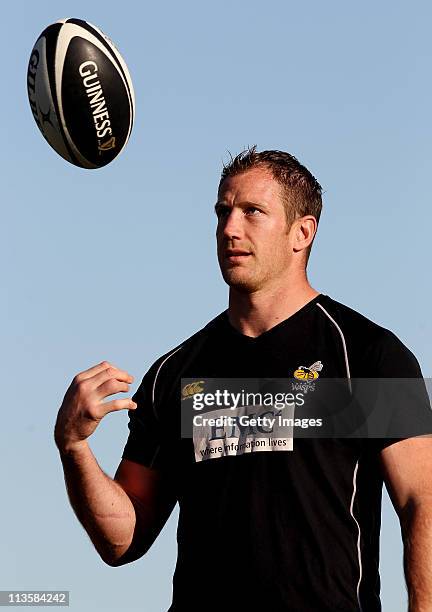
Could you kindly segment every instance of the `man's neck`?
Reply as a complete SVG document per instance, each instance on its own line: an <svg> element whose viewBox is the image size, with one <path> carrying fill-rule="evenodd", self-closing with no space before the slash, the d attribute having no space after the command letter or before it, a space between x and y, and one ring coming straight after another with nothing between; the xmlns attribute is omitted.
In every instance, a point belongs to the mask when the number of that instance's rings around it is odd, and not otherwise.
<svg viewBox="0 0 432 612"><path fill-rule="evenodd" d="M259 291L251 294L238 292L235 288L230 287L228 315L231 325L240 332L247 336L256 337L260 335L291 316L319 294L319 292L313 289L306 280L304 283Z"/></svg>

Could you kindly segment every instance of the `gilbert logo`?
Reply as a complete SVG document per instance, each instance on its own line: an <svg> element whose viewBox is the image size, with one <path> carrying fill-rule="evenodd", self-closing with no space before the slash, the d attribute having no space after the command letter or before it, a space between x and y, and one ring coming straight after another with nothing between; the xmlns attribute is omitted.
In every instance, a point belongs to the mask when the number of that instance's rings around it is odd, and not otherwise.
<svg viewBox="0 0 432 612"><path fill-rule="evenodd" d="M182 390L182 400L188 399L197 393L202 393L204 388L203 385L204 385L204 381L200 380L202 381L198 381L185 385Z"/></svg>
<svg viewBox="0 0 432 612"><path fill-rule="evenodd" d="M27 83L28 93L31 109L36 122L39 128L42 130L42 126L39 117L36 100L36 95L35 91L36 85L36 78L37 70L40 58L39 53L37 49L33 49L29 63L27 77Z"/></svg>
<svg viewBox="0 0 432 612"><path fill-rule="evenodd" d="M321 361L317 361L308 367L304 366L300 366L296 369L294 373L294 377L298 380L305 381L311 381L315 380L319 377L319 373L322 369L323 365Z"/></svg>

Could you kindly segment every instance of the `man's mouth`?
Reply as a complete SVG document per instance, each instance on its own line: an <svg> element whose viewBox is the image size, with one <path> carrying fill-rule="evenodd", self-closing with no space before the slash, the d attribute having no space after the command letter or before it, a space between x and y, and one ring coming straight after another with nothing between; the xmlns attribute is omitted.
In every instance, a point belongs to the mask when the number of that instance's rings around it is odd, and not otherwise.
<svg viewBox="0 0 432 612"><path fill-rule="evenodd" d="M236 262L241 261L251 255L251 253L240 249L229 249L225 251L225 256L228 261L232 262Z"/></svg>
<svg viewBox="0 0 432 612"><path fill-rule="evenodd" d="M227 256L247 255L248 255L251 253L244 250L238 249L227 249L225 252Z"/></svg>

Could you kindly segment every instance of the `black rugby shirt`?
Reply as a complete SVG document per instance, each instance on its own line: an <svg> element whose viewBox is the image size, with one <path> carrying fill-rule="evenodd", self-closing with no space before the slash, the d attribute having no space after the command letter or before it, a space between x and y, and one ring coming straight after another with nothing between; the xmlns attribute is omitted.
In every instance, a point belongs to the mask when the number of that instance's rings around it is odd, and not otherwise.
<svg viewBox="0 0 432 612"><path fill-rule="evenodd" d="M156 360L145 375L134 397L139 407L129 413L129 436L122 457L165 472L179 502L178 557L173 582L173 599L170 611L222 611L265 610L293 612L380 612L379 547L382 483L378 460L380 449L398 440L386 438L293 438L292 445L263 453L259 447L198 461L193 440L180 437L179 416L186 403L181 398L181 379L274 377L294 379L293 373L319 363L319 380L334 378L349 380L360 378L421 378L420 367L415 357L393 333L327 296L320 294L291 316L255 338L243 335L231 325L226 310L180 345ZM408 419L423 416L421 433L432 433L430 407L425 388L421 396L402 404Z"/></svg>

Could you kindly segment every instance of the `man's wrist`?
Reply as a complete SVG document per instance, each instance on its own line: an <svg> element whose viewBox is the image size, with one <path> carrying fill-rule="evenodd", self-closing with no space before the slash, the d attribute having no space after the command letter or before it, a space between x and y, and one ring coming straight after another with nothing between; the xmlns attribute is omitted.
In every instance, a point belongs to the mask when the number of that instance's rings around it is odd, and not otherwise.
<svg viewBox="0 0 432 612"><path fill-rule="evenodd" d="M89 446L87 440L86 440L81 440L70 442L72 441L68 441L56 440L56 445L61 456L68 457L78 454L84 451L88 450Z"/></svg>

